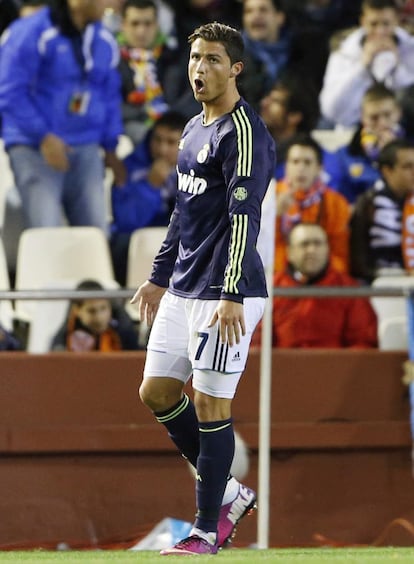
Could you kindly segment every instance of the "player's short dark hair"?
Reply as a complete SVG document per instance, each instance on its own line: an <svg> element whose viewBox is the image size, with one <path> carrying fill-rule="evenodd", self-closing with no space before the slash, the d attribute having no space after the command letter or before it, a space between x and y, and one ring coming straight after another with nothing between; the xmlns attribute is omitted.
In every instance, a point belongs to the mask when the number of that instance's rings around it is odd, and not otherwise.
<svg viewBox="0 0 414 564"><path fill-rule="evenodd" d="M317 158L318 163L322 165L323 157L323 153L321 147L317 141L309 134L299 133L293 137L288 144L286 151L287 156L292 146L297 145L301 147L305 147L309 148L313 150Z"/></svg>
<svg viewBox="0 0 414 564"><path fill-rule="evenodd" d="M197 39L202 39L209 42L217 42L223 45L229 57L232 64L243 60L244 44L242 36L240 32L228 25L217 22L208 23L197 28L194 31L188 38L188 42L191 44Z"/></svg>
<svg viewBox="0 0 414 564"><path fill-rule="evenodd" d="M132 8L140 9L140 10L152 8L157 16L158 12L158 7L154 0L127 0L123 3L121 11L123 16L125 16L127 9L131 7Z"/></svg>
<svg viewBox="0 0 414 564"><path fill-rule="evenodd" d="M362 0L361 7L361 13L366 9L381 10L388 9L392 9L397 12L399 11L395 0Z"/></svg>
<svg viewBox="0 0 414 564"><path fill-rule="evenodd" d="M169 110L160 116L160 118L154 123L153 128L154 129L160 126L163 126L169 129L174 130L178 130L182 131L188 120L184 115L177 111Z"/></svg>
<svg viewBox="0 0 414 564"><path fill-rule="evenodd" d="M388 143L384 146L380 152L377 161L378 167L381 171L384 168L394 168L397 162L398 158L398 152L401 150L411 149L414 150L414 141L407 139L397 139Z"/></svg>
<svg viewBox="0 0 414 564"><path fill-rule="evenodd" d="M390 89L381 83L376 83L368 88L365 92L362 99L362 103L374 101L380 101L386 99L392 99L397 102L397 98L395 92Z"/></svg>

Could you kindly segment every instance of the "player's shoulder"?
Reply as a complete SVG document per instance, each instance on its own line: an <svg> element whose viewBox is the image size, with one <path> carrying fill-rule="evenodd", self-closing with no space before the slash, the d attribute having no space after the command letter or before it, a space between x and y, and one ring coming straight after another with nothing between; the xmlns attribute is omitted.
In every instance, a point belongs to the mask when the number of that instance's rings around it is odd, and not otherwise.
<svg viewBox="0 0 414 564"><path fill-rule="evenodd" d="M241 133L245 134L262 135L265 137L270 135L266 126L256 111L242 98L240 99L229 114L226 115L220 124L220 128L223 133L233 132L236 135Z"/></svg>

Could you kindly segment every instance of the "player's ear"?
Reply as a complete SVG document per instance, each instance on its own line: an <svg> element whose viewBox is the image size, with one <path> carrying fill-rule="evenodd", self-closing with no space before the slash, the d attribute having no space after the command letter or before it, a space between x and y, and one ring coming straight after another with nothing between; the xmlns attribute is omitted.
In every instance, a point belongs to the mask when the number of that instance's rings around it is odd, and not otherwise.
<svg viewBox="0 0 414 564"><path fill-rule="evenodd" d="M243 62L240 61L235 63L231 66L230 73L230 77L236 77L242 72L243 68Z"/></svg>

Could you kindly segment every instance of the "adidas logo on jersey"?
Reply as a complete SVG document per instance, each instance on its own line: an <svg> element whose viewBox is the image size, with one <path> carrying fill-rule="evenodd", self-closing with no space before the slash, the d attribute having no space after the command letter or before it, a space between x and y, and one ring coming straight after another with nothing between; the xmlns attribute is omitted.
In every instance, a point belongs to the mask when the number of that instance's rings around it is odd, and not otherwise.
<svg viewBox="0 0 414 564"><path fill-rule="evenodd" d="M232 360L232 362L236 362L241 360L240 356L240 352L238 350L233 357Z"/></svg>
<svg viewBox="0 0 414 564"><path fill-rule="evenodd" d="M207 186L207 181L204 179L196 176L193 169L190 170L190 174L182 173L177 170L178 174L178 190L192 194L197 195L203 194L206 190Z"/></svg>

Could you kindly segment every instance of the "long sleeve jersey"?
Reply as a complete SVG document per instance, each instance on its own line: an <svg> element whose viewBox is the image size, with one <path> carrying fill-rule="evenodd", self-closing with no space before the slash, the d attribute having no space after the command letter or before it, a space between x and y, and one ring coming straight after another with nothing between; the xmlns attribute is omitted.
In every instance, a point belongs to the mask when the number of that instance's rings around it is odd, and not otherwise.
<svg viewBox="0 0 414 564"><path fill-rule="evenodd" d="M203 122L203 113L192 118L185 128L180 142L177 168L178 184L177 199L165 242L154 261L151 282L169 288L170 292L180 296L204 299L217 299L221 297L242 303L244 297L263 297L267 295L263 266L256 247L261 217L261 204L272 176L275 160L274 142L260 118L242 98L230 113L224 115L206 126Z"/></svg>

